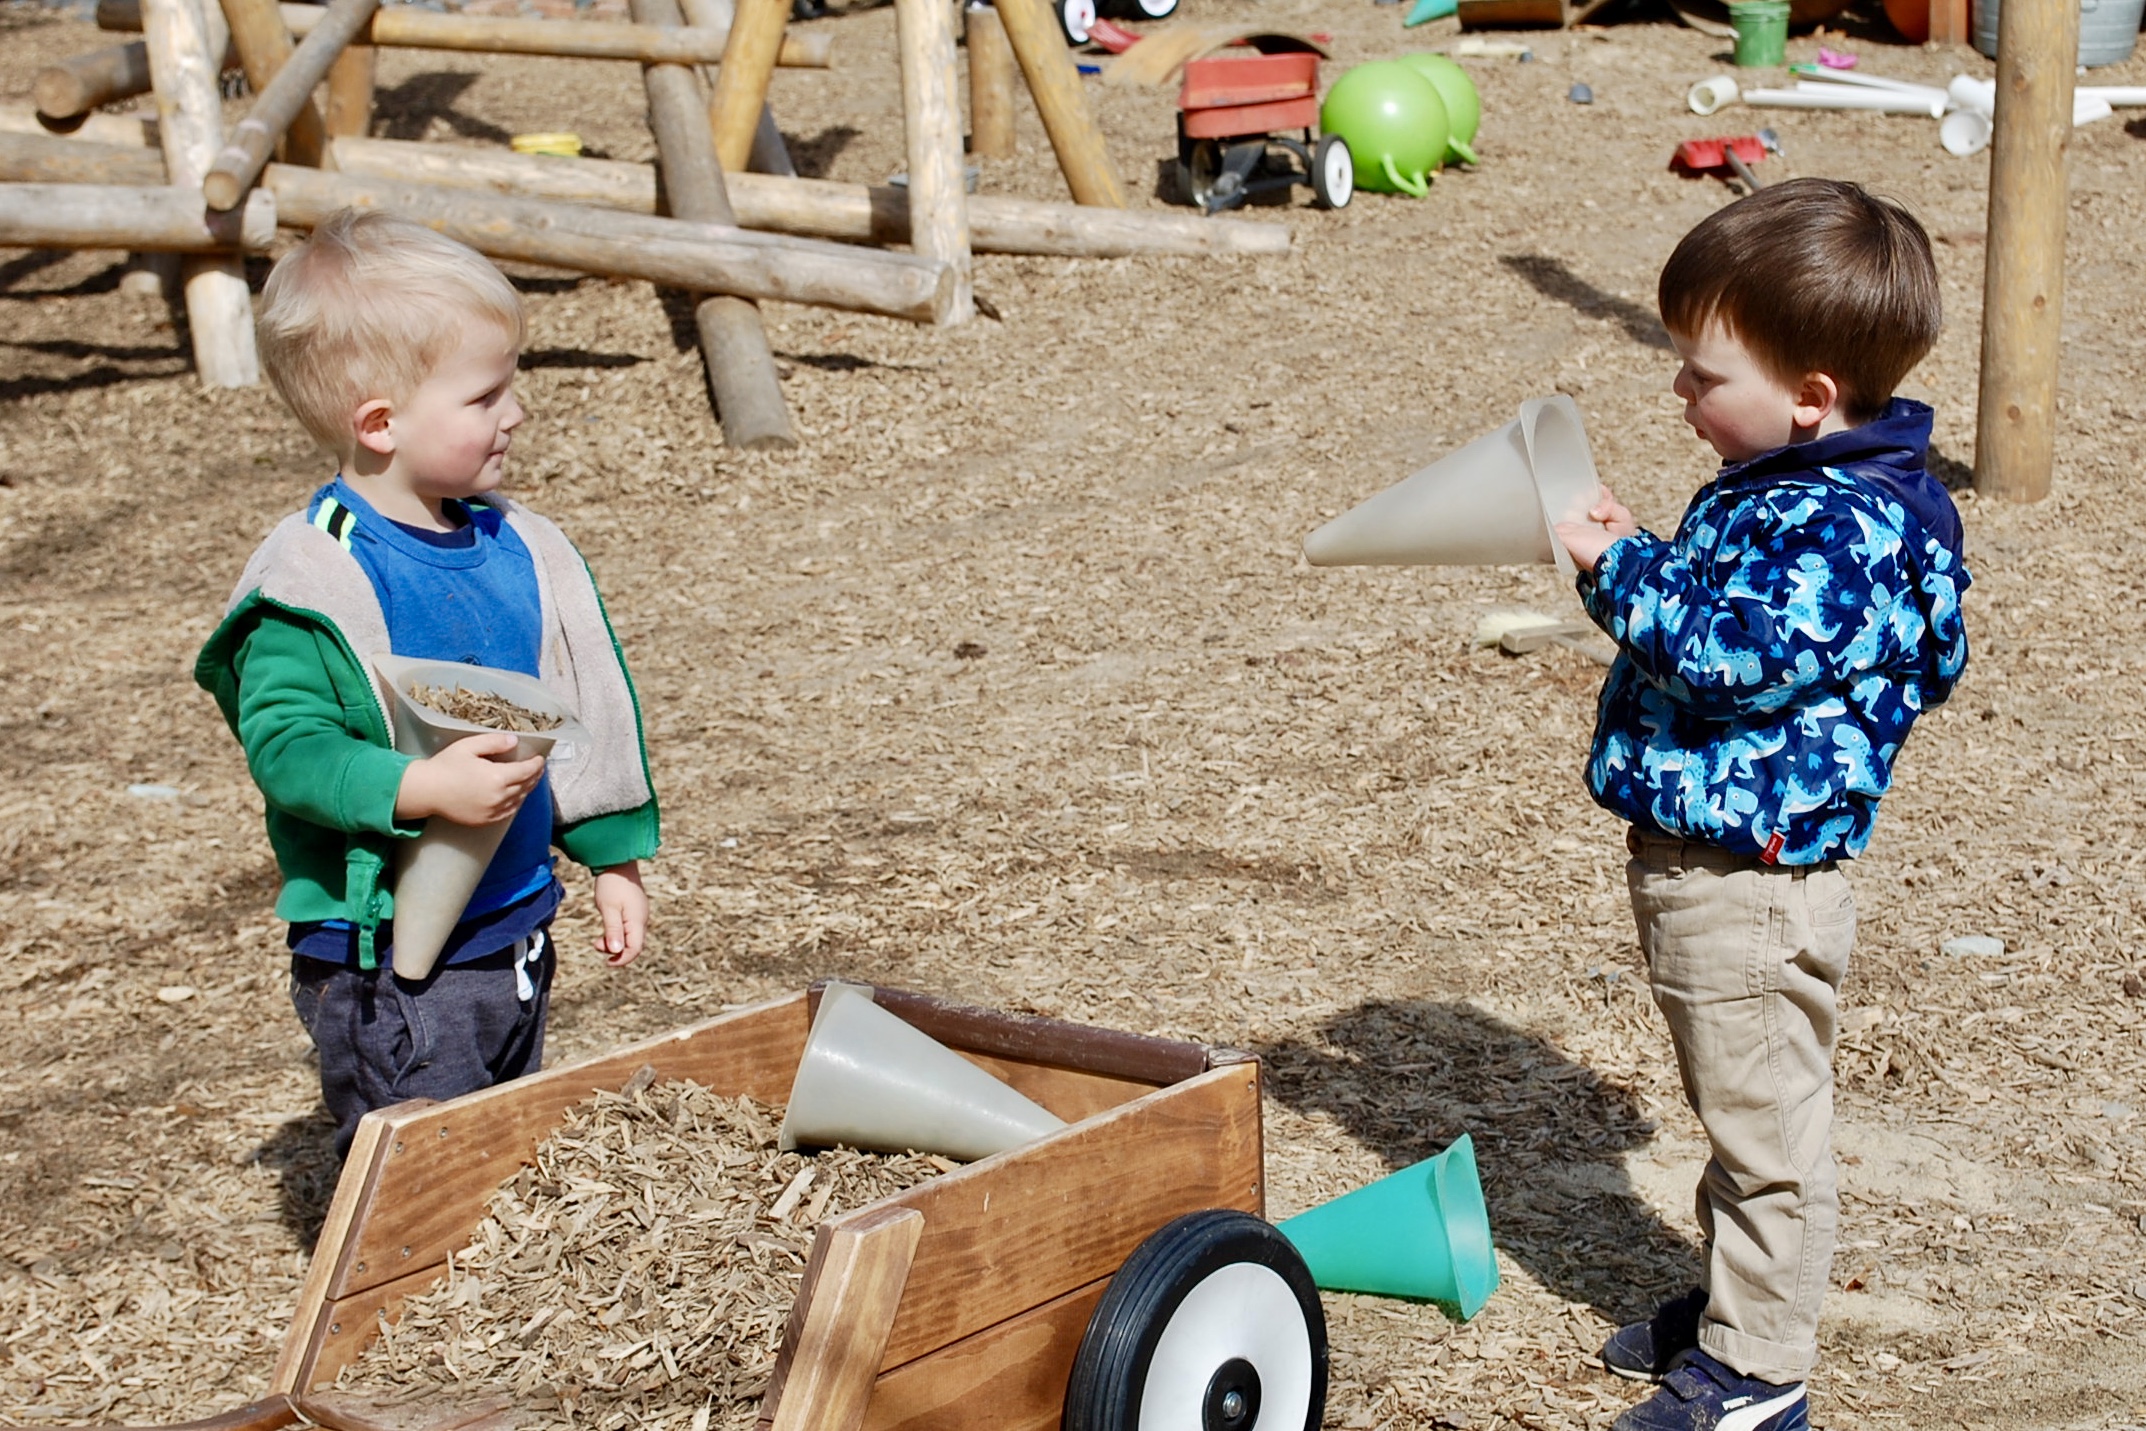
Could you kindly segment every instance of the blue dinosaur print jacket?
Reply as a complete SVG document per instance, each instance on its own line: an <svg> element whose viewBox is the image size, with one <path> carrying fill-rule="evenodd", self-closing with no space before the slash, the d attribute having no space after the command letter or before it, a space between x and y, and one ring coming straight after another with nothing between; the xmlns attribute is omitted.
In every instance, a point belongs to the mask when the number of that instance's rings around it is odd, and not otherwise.
<svg viewBox="0 0 2146 1431"><path fill-rule="evenodd" d="M1600 695L1587 781L1597 802L1641 828L1790 866L1853 857L1865 848L1897 754L1918 714L1946 700L1968 660L1960 597L1968 585L1959 515L1943 486L1924 469L1932 410L1897 398L1871 423L1724 467L1692 500L1672 541L1643 532L1614 543L1579 587L1587 611L1621 648Z"/></svg>

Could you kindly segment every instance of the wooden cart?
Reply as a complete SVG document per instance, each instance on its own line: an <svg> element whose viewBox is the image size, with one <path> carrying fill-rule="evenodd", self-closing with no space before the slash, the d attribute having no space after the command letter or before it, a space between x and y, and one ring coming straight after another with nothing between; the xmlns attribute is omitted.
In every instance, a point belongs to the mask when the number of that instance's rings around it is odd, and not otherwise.
<svg viewBox="0 0 2146 1431"><path fill-rule="evenodd" d="M1122 1306L1126 1280L1109 1287L1119 1268L1199 1209L1264 1212L1259 1062L1247 1053L984 1010L898 990L875 989L874 1000L1067 1120L1065 1129L820 1224L759 1419L771 1431L1038 1431L1059 1426L1077 1353L1093 1364L1097 1337L1082 1343L1105 1289ZM447 1103L413 1100L363 1119L321 1233L273 1379L274 1397L203 1426L222 1431L269 1431L302 1410L321 1423L365 1429L319 1393L356 1357L406 1298L427 1290L473 1233L494 1193L521 1170L569 1108L651 1066L658 1080L691 1080L721 1094L784 1104L820 994L818 987ZM1306 1277L1316 1363L1315 1428L1324 1398L1325 1331ZM1207 1393L1216 1405L1243 1406L1219 1374ZM1268 1233L1272 1228L1227 1212L1207 1214ZM1230 1424L1274 1424L1254 1413Z"/></svg>

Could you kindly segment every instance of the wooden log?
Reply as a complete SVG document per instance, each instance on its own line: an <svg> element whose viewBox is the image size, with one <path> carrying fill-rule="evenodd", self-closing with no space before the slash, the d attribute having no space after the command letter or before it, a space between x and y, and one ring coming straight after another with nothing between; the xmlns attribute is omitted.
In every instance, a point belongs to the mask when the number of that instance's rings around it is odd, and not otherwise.
<svg viewBox="0 0 2146 1431"><path fill-rule="evenodd" d="M696 304L695 321L725 444L748 451L795 448L797 441L758 309L746 299L716 295ZM707 118L707 101L694 70L683 65L646 66L644 80L665 194L674 217L728 225L735 222ZM676 24L681 18L676 0L631 0L634 19L645 24Z"/></svg>
<svg viewBox="0 0 2146 1431"><path fill-rule="evenodd" d="M945 0L895 0L906 147L911 246L917 254L947 263L957 273L957 294L947 321L951 324L966 322L974 313L960 108L957 87L953 7Z"/></svg>
<svg viewBox="0 0 2146 1431"><path fill-rule="evenodd" d="M134 148L159 146L155 118L136 114L90 114L57 121L41 115L29 104L0 102L0 133L41 135L85 142Z"/></svg>
<svg viewBox="0 0 2146 1431"><path fill-rule="evenodd" d="M641 216L588 207L272 165L265 178L285 224L310 228L339 207L391 208L490 255L609 276L635 278L695 291L810 304L933 323L941 320L954 295L954 276L947 266L926 259L717 225Z"/></svg>
<svg viewBox="0 0 2146 1431"><path fill-rule="evenodd" d="M986 3L970 5L964 10L969 68L970 98L970 153L979 158L1010 158L1016 153L1014 57L998 12Z"/></svg>
<svg viewBox="0 0 2146 1431"><path fill-rule="evenodd" d="M45 134L0 131L0 182L36 184L94 184L150 188L166 185L165 166L159 154L141 147L103 144Z"/></svg>
<svg viewBox="0 0 2146 1431"><path fill-rule="evenodd" d="M220 22L212 28L200 0L143 0L146 41L158 104L160 132L170 183L176 187L197 190L221 141L221 100L212 56L221 55L227 39ZM234 254L191 258L182 272L196 371L202 382L209 387L240 387L258 384L260 376L250 296L241 259Z"/></svg>
<svg viewBox="0 0 2146 1431"><path fill-rule="evenodd" d="M715 64L722 58L728 33L695 27L656 31L630 22L556 20L443 13L408 4L383 5L362 41L378 46L655 62ZM832 32L820 31L782 37L775 62L782 67L827 68L831 58ZM96 17L101 28L122 32L140 29L140 0L100 0ZM302 39L323 16L322 5L285 3L279 7L291 35Z"/></svg>
<svg viewBox="0 0 2146 1431"><path fill-rule="evenodd" d="M1127 203L1101 132L1086 101L1076 66L1046 0L993 0L1074 199L1080 204L1123 209Z"/></svg>
<svg viewBox="0 0 2146 1431"><path fill-rule="evenodd" d="M380 0L334 0L319 23L298 46L289 59L259 93L247 116L239 122L204 177L203 191L211 208L232 209L261 173L277 143L309 103L313 90L324 80L331 65L369 21Z"/></svg>
<svg viewBox="0 0 2146 1431"><path fill-rule="evenodd" d="M997 196L971 195L967 200L973 251L1077 257L1117 257L1141 254L1201 256L1280 254L1290 250L1290 231L1281 224L1141 210L1111 210ZM656 210L656 181L650 166L609 161L520 155L477 147L387 140L337 139L331 147L337 166L347 173L603 206L646 214ZM899 244L910 242L908 199L901 188L735 173L724 176L738 224L750 229L862 243Z"/></svg>
<svg viewBox="0 0 2146 1431"><path fill-rule="evenodd" d="M221 0L221 7L231 32L232 46L238 53L249 84L255 94L264 97L278 72L294 53L294 43L275 0ZM317 167L322 161L326 135L323 116L308 92L290 123L281 157L288 161Z"/></svg>
<svg viewBox="0 0 2146 1431"><path fill-rule="evenodd" d="M143 42L135 41L94 51L45 66L33 76L32 93L37 112L45 117L50 127L65 128L66 122L93 113L96 109L150 92L151 86L147 47ZM227 49L222 69L229 71L241 67L236 49Z"/></svg>
<svg viewBox="0 0 2146 1431"><path fill-rule="evenodd" d="M277 226L274 200L264 193L232 212L205 210L198 190L161 184L161 176L154 187L106 183L52 182L9 183L0 193L0 245L45 248L114 248L141 251L214 253L234 249L262 252L272 244Z"/></svg>
<svg viewBox="0 0 2146 1431"><path fill-rule="evenodd" d="M709 118L719 159L726 170L743 171L747 164L760 113L766 104L769 81L781 46L790 8L790 0L740 0L709 103Z"/></svg>
<svg viewBox="0 0 2146 1431"><path fill-rule="evenodd" d="M2052 485L2068 199L2067 170L2080 13L2074 0L2007 0L1999 15L1997 94L1991 152L1981 363L1974 485L1979 493L2014 501L2037 501L2047 496Z"/></svg>
<svg viewBox="0 0 2146 1431"><path fill-rule="evenodd" d="M925 1219L913 1209L872 1207L819 1226L760 1412L759 1424L774 1431L860 1431Z"/></svg>
<svg viewBox="0 0 2146 1431"><path fill-rule="evenodd" d="M353 43L344 50L329 71L327 105L324 121L327 134L332 138L363 137L369 133L376 79L378 50L374 45Z"/></svg>

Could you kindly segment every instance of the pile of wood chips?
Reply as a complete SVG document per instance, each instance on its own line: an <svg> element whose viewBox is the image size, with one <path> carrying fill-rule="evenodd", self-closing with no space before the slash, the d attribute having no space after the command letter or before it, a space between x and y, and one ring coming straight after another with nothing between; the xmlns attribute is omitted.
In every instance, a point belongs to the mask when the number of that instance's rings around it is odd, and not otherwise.
<svg viewBox="0 0 2146 1431"><path fill-rule="evenodd" d="M473 690L462 686L448 687L414 683L410 691L411 698L420 704L453 718L499 730L519 732L541 732L555 729L563 723L557 716L532 710L496 693Z"/></svg>
<svg viewBox="0 0 2146 1431"><path fill-rule="evenodd" d="M808 1154L775 1149L780 1112L746 1099L725 1099L689 1082L656 1084L646 1069L624 1088L573 1109L517 1180L498 1194L471 1241L432 1290L405 1303L397 1320L338 1381L339 1391L382 1401L472 1402L508 1398L519 1425L606 1428L690 1419L695 1431L751 1427L797 1294L816 1223L924 1181L956 1164L916 1153L893 1156L839 1149Z"/></svg>

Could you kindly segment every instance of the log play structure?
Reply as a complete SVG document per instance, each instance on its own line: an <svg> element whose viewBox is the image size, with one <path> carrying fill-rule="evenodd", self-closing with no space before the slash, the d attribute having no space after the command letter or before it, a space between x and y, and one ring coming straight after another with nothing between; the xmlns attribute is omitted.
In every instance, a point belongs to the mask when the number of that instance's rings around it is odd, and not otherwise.
<svg viewBox="0 0 2146 1431"><path fill-rule="evenodd" d="M976 312L969 270L973 251L1087 257L1282 253L1291 245L1285 226L1130 210L1048 0L1000 0L962 12L953 0L895 0L908 182L868 187L799 177L791 169L766 98L775 66L828 67L830 33L788 34L789 0L633 0L630 22L475 17L371 0L335 0L324 6L260 0L101 0L99 27L142 36L45 68L33 84L34 112L0 112L0 245L183 254L180 277L197 374L210 387L248 386L260 381L243 255L269 249L279 228L308 229L341 207L388 207L500 259L673 286L696 294L695 323L726 444L755 450L796 445L757 304L778 299L946 326ZM380 46L638 61L658 162L646 165L370 138L374 68ZM1012 152L1017 73L1034 101L1074 203L968 194L964 151L996 157ZM239 70L255 96L241 120L226 125L221 76ZM971 101L965 125L957 72L957 16L966 16ZM155 97L155 121L99 111L146 93Z"/></svg>

